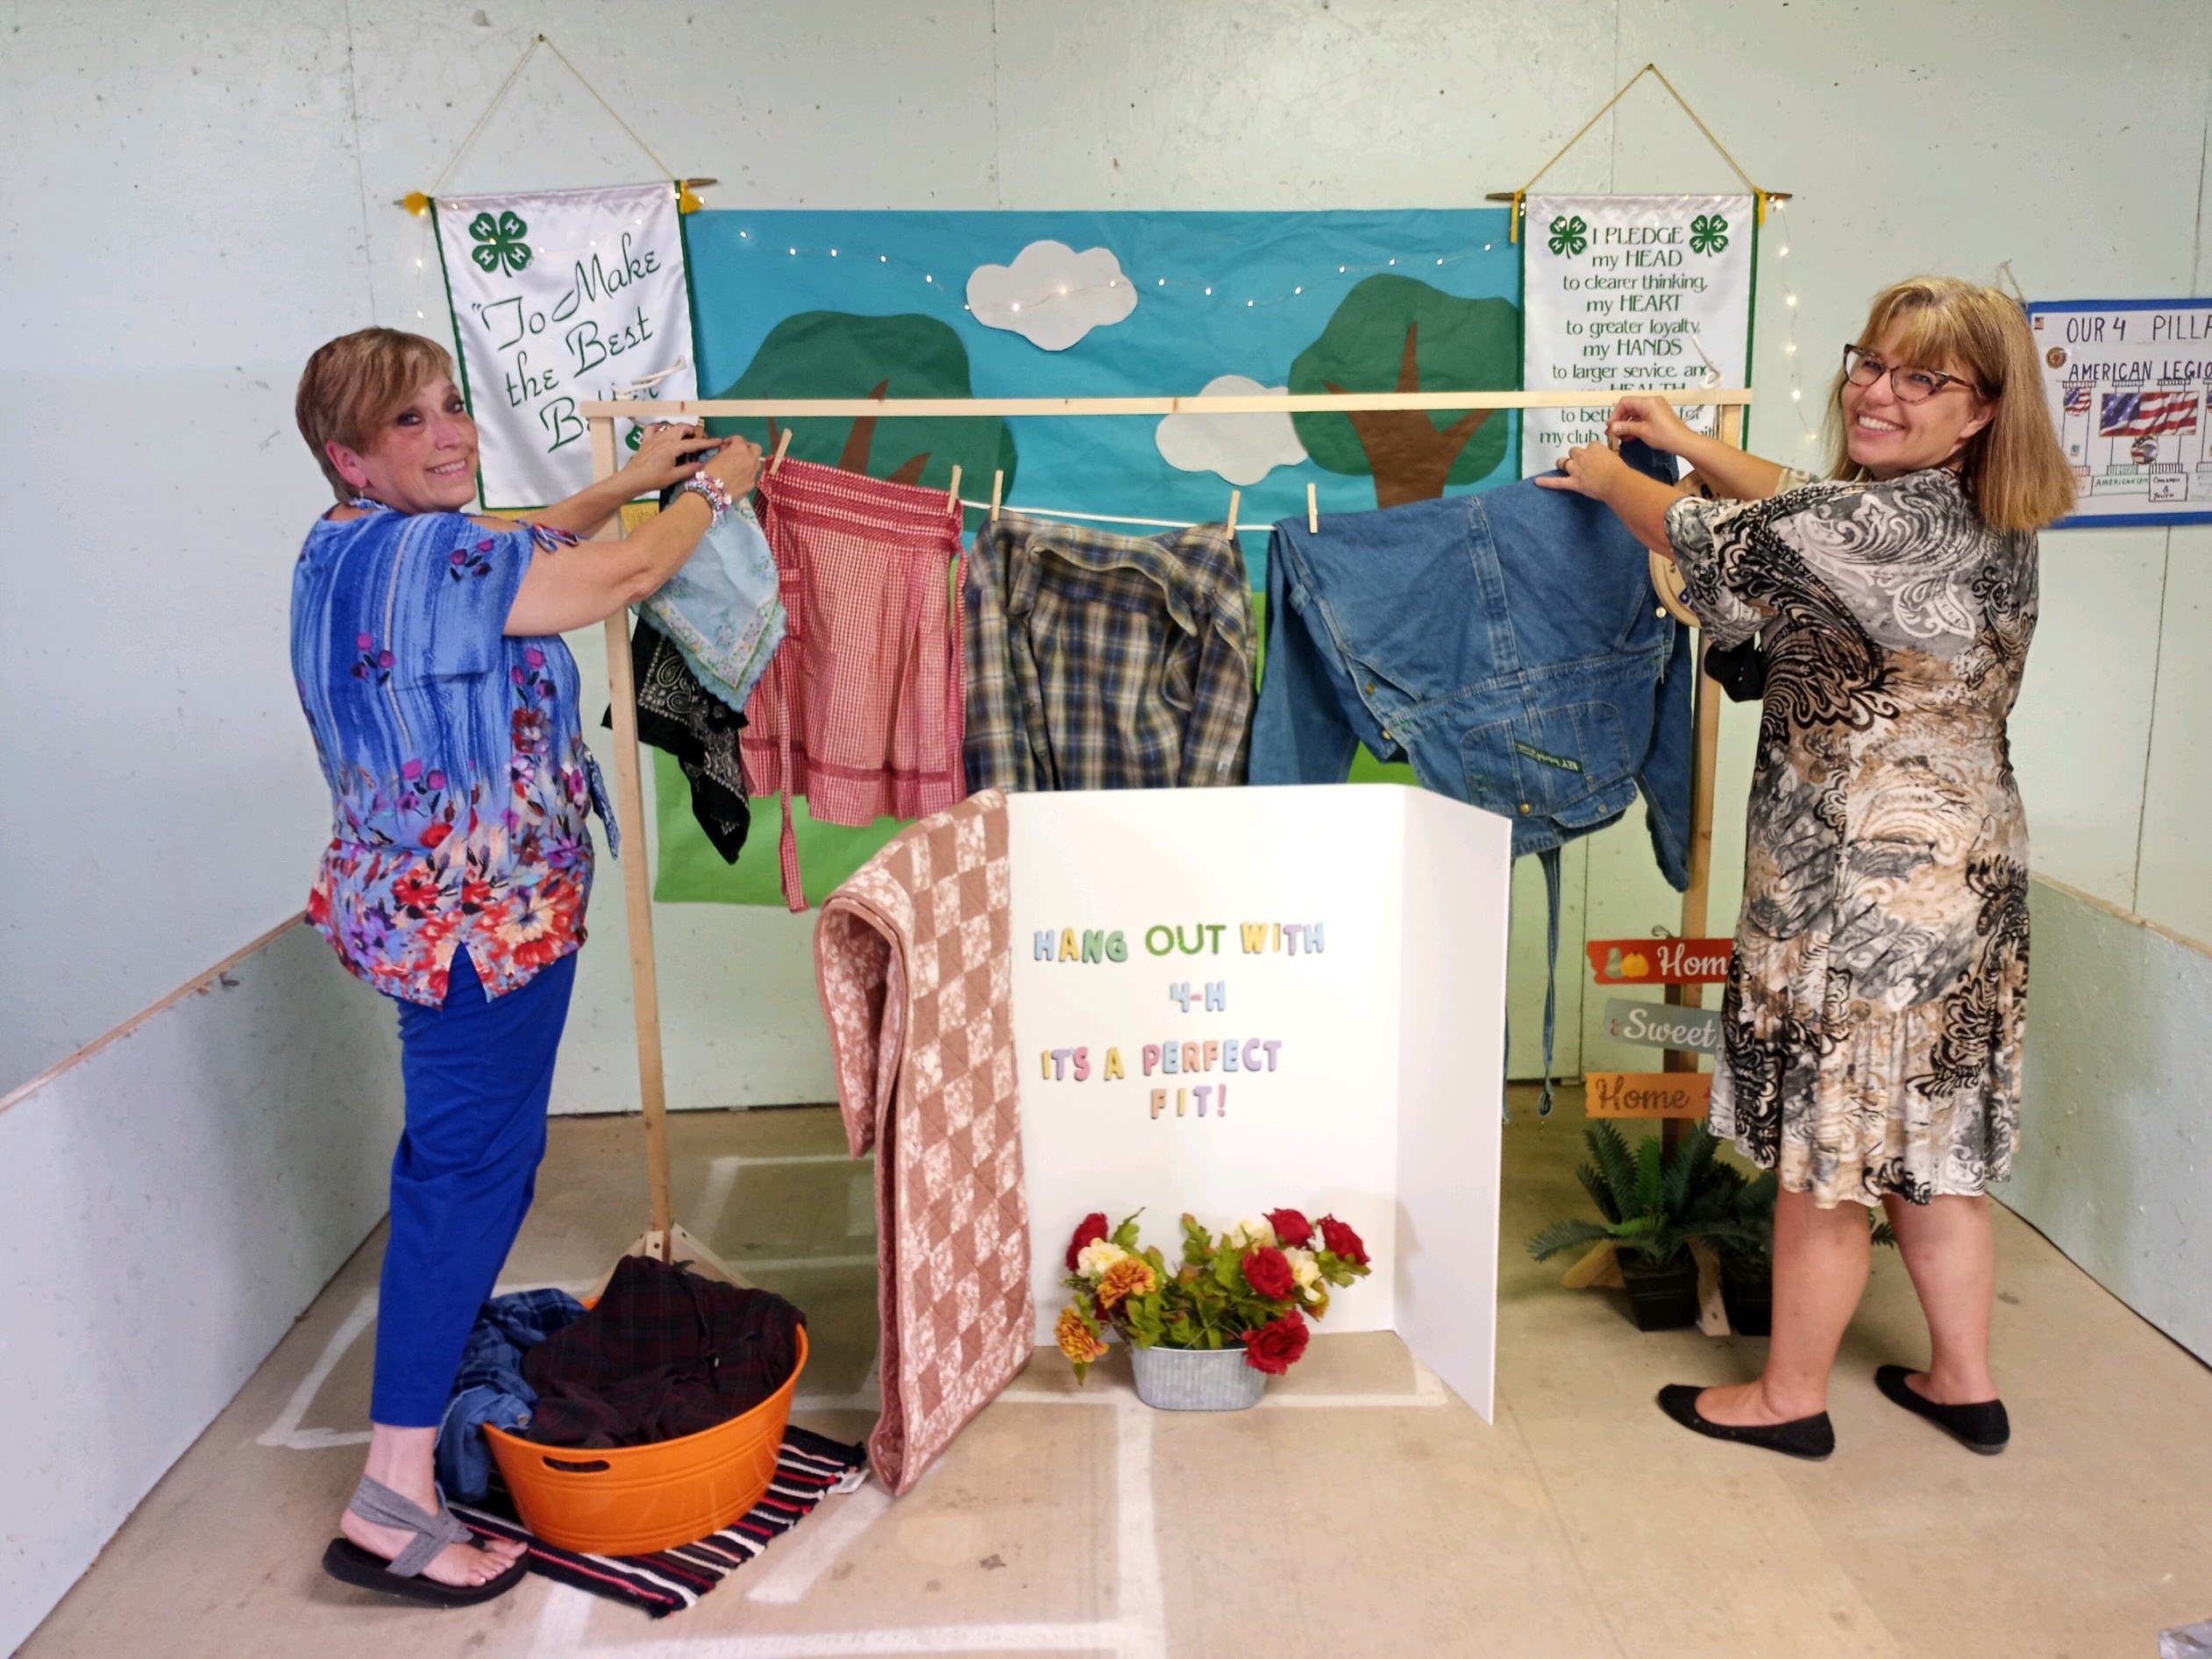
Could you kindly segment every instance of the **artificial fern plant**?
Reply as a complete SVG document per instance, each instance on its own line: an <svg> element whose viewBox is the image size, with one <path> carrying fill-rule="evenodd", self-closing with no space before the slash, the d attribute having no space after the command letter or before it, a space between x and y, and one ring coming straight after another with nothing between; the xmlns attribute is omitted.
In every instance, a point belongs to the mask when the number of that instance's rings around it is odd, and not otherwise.
<svg viewBox="0 0 2212 1659"><path fill-rule="evenodd" d="M1592 1160L1577 1166L1576 1176L1597 1206L1602 1221L1572 1218L1555 1222L1528 1240L1529 1253L1540 1262L1568 1250L1607 1241L1646 1266L1663 1266L1682 1256L1694 1239L1721 1247L1757 1244L1761 1235L1755 1221L1739 1206L1749 1183L1740 1170L1717 1159L1718 1142L1701 1124L1691 1128L1668 1159L1659 1136L1647 1136L1632 1150L1616 1127L1603 1121L1588 1123L1583 1133Z"/></svg>

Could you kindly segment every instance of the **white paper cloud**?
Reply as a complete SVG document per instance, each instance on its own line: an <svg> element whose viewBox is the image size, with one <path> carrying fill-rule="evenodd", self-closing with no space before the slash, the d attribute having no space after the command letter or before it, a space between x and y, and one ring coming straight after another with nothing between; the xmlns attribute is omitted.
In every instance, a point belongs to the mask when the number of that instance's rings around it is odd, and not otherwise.
<svg viewBox="0 0 2212 1659"><path fill-rule="evenodd" d="M1277 466L1294 465L1308 458L1288 413L1209 415L1184 412L1164 417L1156 428L1156 441L1162 456L1177 470L1213 472L1238 488L1255 483ZM1198 395L1202 397L1284 393L1286 387L1268 387L1245 375L1224 374L1209 381Z"/></svg>
<svg viewBox="0 0 2212 1659"><path fill-rule="evenodd" d="M1116 324L1127 317L1138 303L1135 288L1110 248L1096 247L1079 253L1056 240L1041 240L1027 246L1010 265L984 265L971 273L965 299L977 320L985 325L1020 333L1042 349L1059 352L1075 344L1093 328Z"/></svg>

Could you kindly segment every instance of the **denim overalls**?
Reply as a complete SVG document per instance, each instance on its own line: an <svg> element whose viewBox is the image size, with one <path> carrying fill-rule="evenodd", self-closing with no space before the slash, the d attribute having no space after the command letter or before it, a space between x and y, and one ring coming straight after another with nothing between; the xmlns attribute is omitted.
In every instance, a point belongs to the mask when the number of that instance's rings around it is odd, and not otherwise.
<svg viewBox="0 0 2212 1659"><path fill-rule="evenodd" d="M1383 760L1407 759L1423 786L1511 819L1513 852L1542 855L1549 899L1548 953L1555 972L1560 894L1559 846L1618 819L1641 787L1655 858L1671 886L1687 887L1691 780L1691 666L1689 637L1656 603L1645 551L1609 508L1580 495L1526 482L1361 514L1322 516L1317 533L1299 516L1275 525L1268 555L1268 652L1252 732L1249 780L1254 784L1341 782L1361 743ZM1637 470L1672 483L1672 460L1631 441L1621 453ZM1556 989L1547 981L1544 1036L1547 1114Z"/></svg>

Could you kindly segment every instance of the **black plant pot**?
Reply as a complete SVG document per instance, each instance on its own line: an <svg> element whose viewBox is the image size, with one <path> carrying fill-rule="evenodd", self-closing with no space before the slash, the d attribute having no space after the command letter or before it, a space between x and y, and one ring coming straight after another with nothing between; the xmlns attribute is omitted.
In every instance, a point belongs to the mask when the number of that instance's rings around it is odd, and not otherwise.
<svg viewBox="0 0 2212 1659"><path fill-rule="evenodd" d="M1722 1276L1723 1299L1732 1329L1737 1334L1765 1336L1771 1333L1772 1298L1772 1263L1741 1264L1724 1257Z"/></svg>
<svg viewBox="0 0 2212 1659"><path fill-rule="evenodd" d="M1639 1330L1648 1331L1678 1328L1696 1324L1698 1318L1697 1270L1694 1258L1686 1252L1665 1264L1652 1265L1625 1251L1618 1257L1623 1283L1629 1294L1632 1314Z"/></svg>

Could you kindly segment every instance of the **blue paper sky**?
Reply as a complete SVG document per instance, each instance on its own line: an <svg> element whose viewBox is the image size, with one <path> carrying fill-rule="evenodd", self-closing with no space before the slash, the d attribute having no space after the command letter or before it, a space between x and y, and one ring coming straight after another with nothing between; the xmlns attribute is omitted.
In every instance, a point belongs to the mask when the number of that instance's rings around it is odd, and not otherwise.
<svg viewBox="0 0 2212 1659"><path fill-rule="evenodd" d="M957 328L968 351L976 395L1065 395L1194 393L1218 374L1241 374L1269 386L1285 384L1292 360L1318 338L1341 299L1359 281L1383 270L1417 279L1457 296L1519 299L1519 251L1506 240L1506 211L1487 209L1301 213L701 211L686 218L702 395L711 395L741 375L771 328L796 311L931 315ZM1033 508L1178 519L1220 519L1231 486L1216 475L1170 466L1156 445L1156 417L1014 421L1021 469L1011 498ZM1043 239L1112 249L1139 296L1134 313L1056 352L977 320L963 308L969 276L978 265L1011 263L1027 245ZM1372 481L1299 461L1244 488L1241 540L1256 571L1269 521L1305 511L1306 481L1316 481L1322 510L1362 510L1376 505ZM1475 488L1512 478L1518 445L1509 428L1503 462ZM989 477L964 481L963 495L987 499Z"/></svg>

